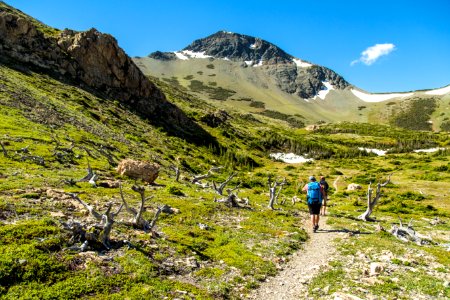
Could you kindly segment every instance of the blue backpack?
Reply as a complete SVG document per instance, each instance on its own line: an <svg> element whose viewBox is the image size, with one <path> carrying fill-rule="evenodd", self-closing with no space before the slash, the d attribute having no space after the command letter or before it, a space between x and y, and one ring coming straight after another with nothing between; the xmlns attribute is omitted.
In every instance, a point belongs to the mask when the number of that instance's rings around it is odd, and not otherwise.
<svg viewBox="0 0 450 300"><path fill-rule="evenodd" d="M308 204L321 203L322 201L321 185L317 182L310 182L309 184L308 182L307 199Z"/></svg>

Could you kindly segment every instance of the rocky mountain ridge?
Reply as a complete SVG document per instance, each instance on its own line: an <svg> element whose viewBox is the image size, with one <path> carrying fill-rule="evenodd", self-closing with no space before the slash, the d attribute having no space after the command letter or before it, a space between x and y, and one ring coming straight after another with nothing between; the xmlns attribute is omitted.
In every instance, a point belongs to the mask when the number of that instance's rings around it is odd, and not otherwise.
<svg viewBox="0 0 450 300"><path fill-rule="evenodd" d="M6 64L13 67L25 69L29 68L50 74L59 79L73 81L110 99L117 99L128 107L153 123L164 127L171 133L194 139L205 134L198 125L185 116L179 108L167 101L164 95L141 71L132 60L119 46L116 39L110 35L101 33L93 28L84 32L78 32L67 29L61 32L54 30L53 35L45 34L41 28L46 26L0 1L0 63Z"/></svg>
<svg viewBox="0 0 450 300"><path fill-rule="evenodd" d="M242 67L260 67L273 78L279 88L283 91L289 94L293 94L304 99L308 99L316 97L320 91L332 89L345 89L351 86L344 78L328 68L310 63L294 57L275 45L262 39L240 34L223 31L220 31L205 38L196 40L179 52L162 52L158 51L150 54L150 58L167 61L170 60L196 58L209 58L229 60L236 62L240 62Z"/></svg>

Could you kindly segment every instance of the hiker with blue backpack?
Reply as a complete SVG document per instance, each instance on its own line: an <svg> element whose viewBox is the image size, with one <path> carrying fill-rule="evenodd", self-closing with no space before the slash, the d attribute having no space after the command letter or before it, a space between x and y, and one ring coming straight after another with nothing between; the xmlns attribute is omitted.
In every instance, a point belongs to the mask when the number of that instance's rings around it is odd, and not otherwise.
<svg viewBox="0 0 450 300"><path fill-rule="evenodd" d="M307 193L307 201L312 224L313 228L313 232L317 231L319 227L319 216L321 208L322 202L325 197L323 186L318 182L314 176L310 176L309 179L310 182L305 185L302 190Z"/></svg>

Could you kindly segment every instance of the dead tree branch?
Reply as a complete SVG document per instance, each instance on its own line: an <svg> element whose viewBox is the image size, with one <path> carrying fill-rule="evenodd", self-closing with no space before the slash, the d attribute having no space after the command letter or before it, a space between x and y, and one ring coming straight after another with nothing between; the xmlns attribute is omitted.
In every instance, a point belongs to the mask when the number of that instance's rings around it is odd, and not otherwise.
<svg viewBox="0 0 450 300"><path fill-rule="evenodd" d="M131 224L133 227L141 229L145 231L145 232L152 231L161 212L163 211L167 211L168 207L169 206L163 205L159 207L151 223L144 219L142 215L145 210L145 202L153 198L153 196L145 198L145 188L141 186L132 186L132 190L136 192L140 195L141 199L141 203L138 210L133 208L129 207L124 197L121 184L120 189L121 198L126 209L129 213L133 215L133 220L132 218Z"/></svg>
<svg viewBox="0 0 450 300"><path fill-rule="evenodd" d="M368 187L367 198L367 208L365 212L358 217L360 219L366 221L373 221L373 219L369 217L372 213L374 208L378 202L379 198L382 196L381 192L381 188L387 185L390 181L390 179L392 174L390 174L387 180L383 183L378 182L376 190L375 197L373 198L372 196L373 190L371 187L371 182Z"/></svg>
<svg viewBox="0 0 450 300"><path fill-rule="evenodd" d="M268 182L269 192L270 198L268 207L273 210L275 209L274 206L275 202L276 202L279 195L284 185L287 183L285 178L281 181L278 182L278 181L271 182L271 178L269 175ZM277 187L279 187L278 191L277 192Z"/></svg>
<svg viewBox="0 0 450 300"><path fill-rule="evenodd" d="M9 156L6 149L4 144L3 141L0 141L0 145L2 149L4 157L7 157L8 159Z"/></svg>
<svg viewBox="0 0 450 300"><path fill-rule="evenodd" d="M175 173L175 178L176 182L179 182L179 178L181 173L181 171L179 167L179 166L172 165L168 167L170 168L169 169L173 170Z"/></svg>
<svg viewBox="0 0 450 300"><path fill-rule="evenodd" d="M212 167L206 174L200 175L194 175L192 181L191 179L191 183L197 183L201 180L211 177L213 172L216 172L223 168L224 167Z"/></svg>
<svg viewBox="0 0 450 300"><path fill-rule="evenodd" d="M399 221L400 225L401 226L393 225L390 231L390 233L400 240L405 242L409 242L411 241L419 245L429 244L433 243L431 238L427 236L422 235L416 232L412 226L412 218L410 221L407 226L404 226L400 217L399 216Z"/></svg>
<svg viewBox="0 0 450 300"><path fill-rule="evenodd" d="M233 193L233 190L229 189L225 190L227 191L228 196L223 198L218 199L214 198L214 202L223 203L230 207L239 208L248 208L249 204L249 200L248 198L244 198L242 199L238 197L236 193Z"/></svg>
<svg viewBox="0 0 450 300"><path fill-rule="evenodd" d="M213 187L217 194L222 196L223 195L223 191L225 187L237 174L237 172L234 173L232 173L221 185L217 187L215 182L213 180ZM237 189L240 185L240 182L236 187L231 190L231 192Z"/></svg>
<svg viewBox="0 0 450 300"><path fill-rule="evenodd" d="M69 195L75 200L82 204L92 217L100 222L84 230L84 226L79 225L70 227L71 226L67 227L75 233L74 229L77 231L77 235L82 235L89 245L90 244L92 247L97 248L99 244L103 245L107 249L111 249L110 240L110 236L112 228L115 222L114 218L119 214L123 206L123 204L120 206L116 213L111 212L113 204L112 201L108 203L105 213L101 214L98 212L91 206L79 198L76 194L70 193ZM83 248L87 249L87 244L85 247L80 247L81 251Z"/></svg>
<svg viewBox="0 0 450 300"><path fill-rule="evenodd" d="M88 166L87 172L88 170L88 174L84 177L83 178L78 180L77 182L89 182L92 186L96 187L96 181L98 178L97 174L95 174L95 173L92 169L89 162L89 160L86 156L87 160Z"/></svg>

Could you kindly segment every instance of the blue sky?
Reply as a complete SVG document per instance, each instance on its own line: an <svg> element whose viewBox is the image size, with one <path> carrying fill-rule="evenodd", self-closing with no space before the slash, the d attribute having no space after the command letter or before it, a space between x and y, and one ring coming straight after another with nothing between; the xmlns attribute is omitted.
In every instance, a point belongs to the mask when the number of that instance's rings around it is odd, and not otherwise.
<svg viewBox="0 0 450 300"><path fill-rule="evenodd" d="M77 30L84 30L94 27L103 32L112 34L130 56L144 56L156 50L167 51L180 50L196 39L205 37L219 30L225 30L259 37L275 44L293 56L333 69L351 83L370 92L387 92L437 88L450 84L450 0L335 1L326 0L316 1L277 1L255 0L199 1L79 0L58 1L54 0L6 0L5 2L49 25L60 29L69 28Z"/></svg>

